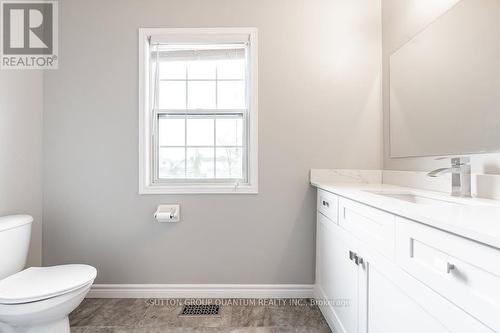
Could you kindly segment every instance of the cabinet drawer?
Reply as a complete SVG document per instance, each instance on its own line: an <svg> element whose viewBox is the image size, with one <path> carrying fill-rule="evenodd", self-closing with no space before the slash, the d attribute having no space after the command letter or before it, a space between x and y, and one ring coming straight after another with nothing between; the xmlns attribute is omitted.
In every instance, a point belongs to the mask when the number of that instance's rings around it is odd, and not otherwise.
<svg viewBox="0 0 500 333"><path fill-rule="evenodd" d="M486 333L494 333L494 331L456 305L452 303L421 282L410 275L392 262L388 261L384 256L368 250L370 254L366 256L367 294L367 328L359 331L366 333Z"/></svg>
<svg viewBox="0 0 500 333"><path fill-rule="evenodd" d="M397 263L410 274L496 331L500 331L500 251L485 245L405 219L398 218L397 225Z"/></svg>
<svg viewBox="0 0 500 333"><path fill-rule="evenodd" d="M377 209L371 207L351 200L341 198L339 201L339 222L340 226L349 231L356 237L373 248L392 260L394 259L395 239L395 216Z"/></svg>
<svg viewBox="0 0 500 333"><path fill-rule="evenodd" d="M317 199L317 208L319 212L320 212L333 221L333 222L338 223L338 198L335 194L319 189L318 188Z"/></svg>

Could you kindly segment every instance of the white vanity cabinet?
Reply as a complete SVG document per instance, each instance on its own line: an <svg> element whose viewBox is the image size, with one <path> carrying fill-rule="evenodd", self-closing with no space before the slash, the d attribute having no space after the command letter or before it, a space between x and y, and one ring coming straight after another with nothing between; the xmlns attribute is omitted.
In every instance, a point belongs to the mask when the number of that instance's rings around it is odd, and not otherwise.
<svg viewBox="0 0 500 333"><path fill-rule="evenodd" d="M498 304L500 302L498 277L500 261L492 262L500 252L454 235L411 221L402 219L379 209L318 189L318 199L327 197L338 210L337 214L328 209L327 213L334 218L325 215L323 202L318 200L317 227L317 250L315 295L321 310L335 333L431 333L452 332L461 333L500 332ZM479 267L465 266L463 262L471 262L474 254L482 254L484 259L478 259ZM451 274L447 272L447 263L453 259L456 269L464 269L460 272L455 271ZM440 247L447 256L434 254ZM460 277L471 281L461 281Z"/></svg>

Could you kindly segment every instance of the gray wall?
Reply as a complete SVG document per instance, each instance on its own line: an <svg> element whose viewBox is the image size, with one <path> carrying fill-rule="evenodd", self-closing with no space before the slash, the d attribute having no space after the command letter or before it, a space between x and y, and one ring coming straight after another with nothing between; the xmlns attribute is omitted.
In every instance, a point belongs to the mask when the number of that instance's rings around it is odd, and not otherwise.
<svg viewBox="0 0 500 333"><path fill-rule="evenodd" d="M383 163L384 169L391 170L406 170L427 171L444 166L448 166L449 161L445 160L441 161L437 161L433 158L402 158L398 159L390 158L389 119L389 58L391 54L459 1L460 0L445 0L441 1L431 0L382 0L383 77L384 151L384 159ZM480 154L472 156L472 164L474 172L481 173L500 174L500 154Z"/></svg>
<svg viewBox="0 0 500 333"><path fill-rule="evenodd" d="M28 261L29 266L37 266L41 264L42 252L42 237L41 233L42 213L42 137L43 77L41 71L12 70L1 70L0 75L0 216L15 214L31 214L34 218L32 229L32 236Z"/></svg>
<svg viewBox="0 0 500 333"><path fill-rule="evenodd" d="M315 191L307 184L309 168L346 168L379 169L382 165L380 2L359 0L147 0L88 0L60 0L60 69L45 74L44 131L44 225L43 261L45 265L82 262L94 265L100 270L97 283L312 283L314 276ZM253 26L259 28L259 155L260 191L258 195L138 195L138 108L137 31L139 27L212 27L217 26ZM161 225L154 222L152 215L158 203L181 203L182 223L174 225Z"/></svg>

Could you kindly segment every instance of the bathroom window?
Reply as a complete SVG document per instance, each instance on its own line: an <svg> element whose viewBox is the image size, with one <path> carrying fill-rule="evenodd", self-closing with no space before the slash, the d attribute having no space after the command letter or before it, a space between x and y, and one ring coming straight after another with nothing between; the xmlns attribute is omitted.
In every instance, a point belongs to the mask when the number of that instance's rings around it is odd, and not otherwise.
<svg viewBox="0 0 500 333"><path fill-rule="evenodd" d="M257 193L257 58L256 30L251 28L174 29L140 29L140 178L140 193Z"/></svg>

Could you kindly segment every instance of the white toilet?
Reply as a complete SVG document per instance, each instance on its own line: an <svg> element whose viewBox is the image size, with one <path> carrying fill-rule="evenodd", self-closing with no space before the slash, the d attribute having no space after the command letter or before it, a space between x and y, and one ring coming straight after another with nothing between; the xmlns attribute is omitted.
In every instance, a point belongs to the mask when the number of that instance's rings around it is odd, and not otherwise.
<svg viewBox="0 0 500 333"><path fill-rule="evenodd" d="M49 267L34 267L23 270L26 261L30 240L32 217L27 215L14 215L10 216L0 217L0 333L70 333L68 316L82 301L88 292L96 276L97 272L95 268L87 265L65 265Z"/></svg>

